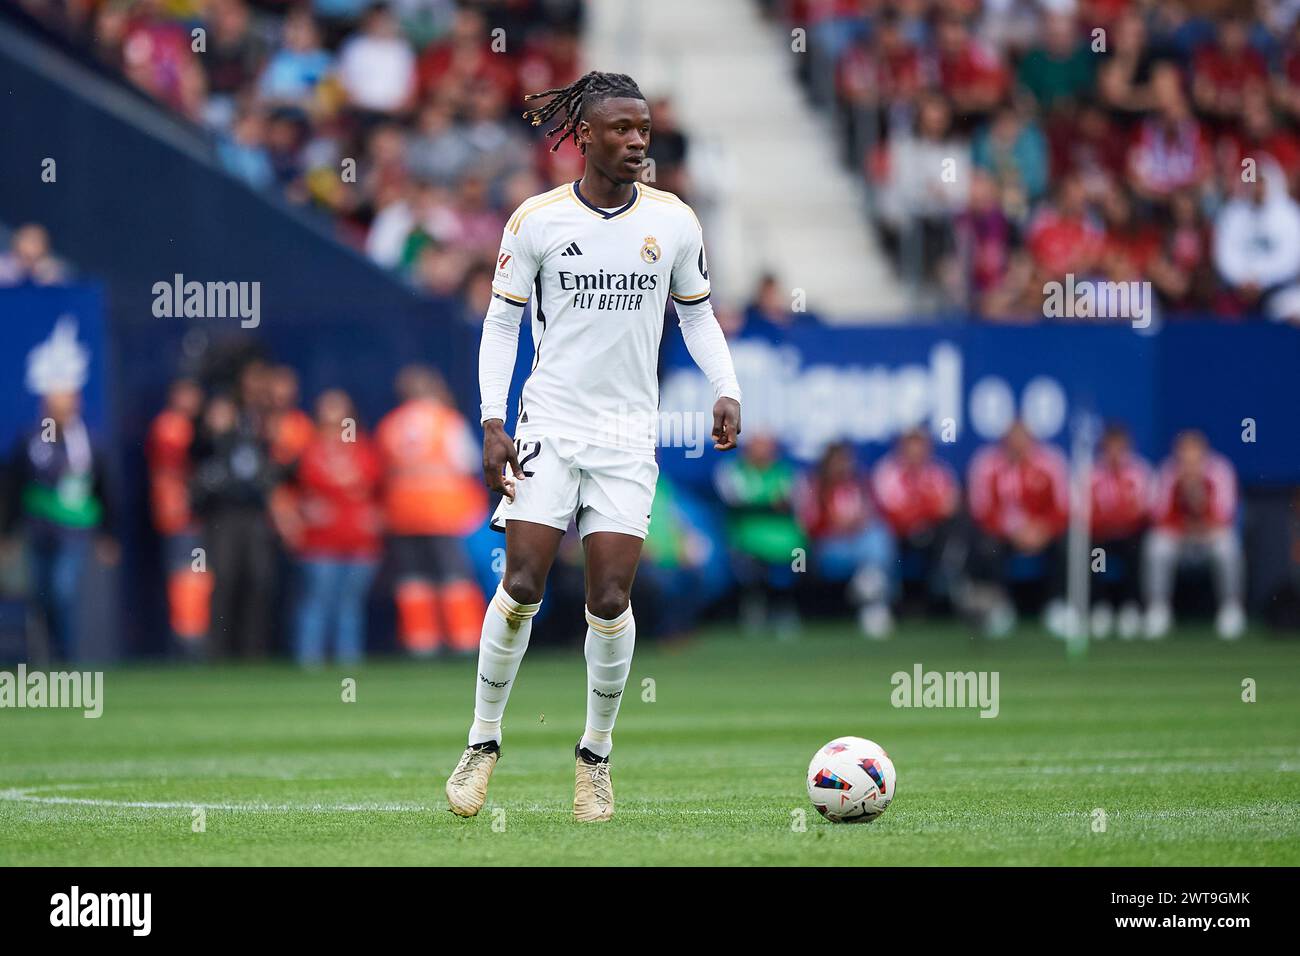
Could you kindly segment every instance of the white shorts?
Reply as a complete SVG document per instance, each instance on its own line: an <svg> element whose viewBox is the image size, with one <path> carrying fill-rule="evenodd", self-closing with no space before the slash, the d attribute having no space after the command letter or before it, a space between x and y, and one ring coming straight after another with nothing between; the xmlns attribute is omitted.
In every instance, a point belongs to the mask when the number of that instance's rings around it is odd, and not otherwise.
<svg viewBox="0 0 1300 956"><path fill-rule="evenodd" d="M653 453L645 454L563 438L516 438L518 460L526 478L515 481L516 495L514 502L504 496L492 517L491 527L504 532L507 520L528 521L566 530L575 517L581 538L597 530L623 533L646 538L659 469Z"/></svg>

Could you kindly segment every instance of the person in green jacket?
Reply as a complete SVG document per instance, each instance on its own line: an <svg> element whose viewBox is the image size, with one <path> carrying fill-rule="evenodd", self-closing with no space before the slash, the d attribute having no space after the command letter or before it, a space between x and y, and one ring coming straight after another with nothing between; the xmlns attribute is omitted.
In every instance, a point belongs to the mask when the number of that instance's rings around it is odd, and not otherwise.
<svg viewBox="0 0 1300 956"><path fill-rule="evenodd" d="M796 473L792 465L781 457L775 438L760 434L742 446L742 458L727 461L715 472L715 487L720 498L728 508L727 532L734 571L741 588L741 621L746 631L751 633L770 625L783 637L796 636L800 625L794 599L796 570L806 559L806 539L795 518L793 508Z"/></svg>

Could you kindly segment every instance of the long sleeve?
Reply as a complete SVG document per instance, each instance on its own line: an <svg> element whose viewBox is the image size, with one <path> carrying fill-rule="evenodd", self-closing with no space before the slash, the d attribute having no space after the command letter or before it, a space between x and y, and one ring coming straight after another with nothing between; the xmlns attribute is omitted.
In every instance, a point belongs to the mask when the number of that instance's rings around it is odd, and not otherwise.
<svg viewBox="0 0 1300 956"><path fill-rule="evenodd" d="M484 320L479 353L480 422L496 419L505 420L509 389L515 365L522 311L520 307L503 301L494 296Z"/></svg>
<svg viewBox="0 0 1300 956"><path fill-rule="evenodd" d="M532 287L540 265L524 227L522 213L529 204L525 203L517 209L504 230L492 283L493 296L484 320L479 356L479 378L481 407L480 422L495 419L505 420L509 389L514 369L523 309L533 291Z"/></svg>
<svg viewBox="0 0 1300 956"><path fill-rule="evenodd" d="M707 300L693 304L675 303L684 339L691 357L708 379L713 389L715 398L728 397L740 402L742 396L727 342L714 314L711 303Z"/></svg>

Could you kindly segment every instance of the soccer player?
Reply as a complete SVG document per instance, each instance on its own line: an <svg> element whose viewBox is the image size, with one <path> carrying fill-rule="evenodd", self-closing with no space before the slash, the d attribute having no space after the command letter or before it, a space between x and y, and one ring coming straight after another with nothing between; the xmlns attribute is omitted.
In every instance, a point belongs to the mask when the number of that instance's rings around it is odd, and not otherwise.
<svg viewBox="0 0 1300 956"><path fill-rule="evenodd" d="M506 570L483 621L470 744L446 784L452 812L473 817L484 805L490 776L500 756L502 718L561 537L575 517L586 558L587 720L576 749L574 819L608 821L614 810L609 764L614 724L631 663L636 629L629 596L648 525L658 471L655 455L658 351L668 297L674 302L686 345L714 389L712 438L717 451L734 449L740 429L740 393L724 337L709 303L709 276L699 223L690 208L675 196L640 183L652 121L646 100L630 76L592 71L569 86L527 96L551 99L523 115L536 126L561 117L548 136L561 132L553 150L571 135L585 158L584 177L523 202L507 222L494 274L493 297L484 322L479 361L484 476L489 488L504 495L491 523L506 535ZM505 431L506 405L523 307L531 299L535 356L523 390L514 438Z"/></svg>

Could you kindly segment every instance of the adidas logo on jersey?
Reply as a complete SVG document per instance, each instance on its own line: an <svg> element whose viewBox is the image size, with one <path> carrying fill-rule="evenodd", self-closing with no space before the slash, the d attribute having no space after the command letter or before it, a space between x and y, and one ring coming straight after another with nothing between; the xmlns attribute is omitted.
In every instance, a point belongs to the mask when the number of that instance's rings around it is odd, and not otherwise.
<svg viewBox="0 0 1300 956"><path fill-rule="evenodd" d="M580 256L582 253L576 242L571 242L560 255L565 256Z"/></svg>

